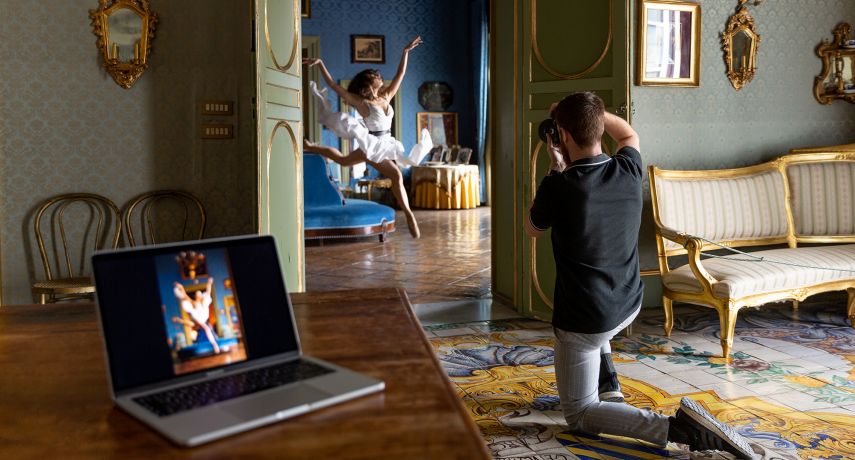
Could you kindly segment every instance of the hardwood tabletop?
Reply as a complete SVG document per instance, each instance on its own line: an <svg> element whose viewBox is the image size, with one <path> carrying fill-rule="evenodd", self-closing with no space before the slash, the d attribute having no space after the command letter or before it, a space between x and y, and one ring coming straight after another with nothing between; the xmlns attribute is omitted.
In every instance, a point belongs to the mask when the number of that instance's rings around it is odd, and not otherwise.
<svg viewBox="0 0 855 460"><path fill-rule="evenodd" d="M309 459L477 459L490 457L479 431L462 406L427 340L403 289L390 288L291 294L303 352L386 381L385 391L194 448L183 448L175 446L113 405L108 394L103 346L92 303L8 306L0 308L0 449L0 458L107 458L212 458L259 457Z"/></svg>

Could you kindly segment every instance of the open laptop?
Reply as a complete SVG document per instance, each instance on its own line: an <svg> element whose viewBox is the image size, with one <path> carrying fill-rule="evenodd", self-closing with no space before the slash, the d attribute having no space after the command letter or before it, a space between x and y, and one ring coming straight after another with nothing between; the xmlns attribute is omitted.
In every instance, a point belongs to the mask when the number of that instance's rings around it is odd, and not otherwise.
<svg viewBox="0 0 855 460"><path fill-rule="evenodd" d="M284 282L272 236L246 236L98 252L92 258L99 316L106 350L111 396L118 406L178 444L193 446L384 389L383 382L302 354L290 301Z"/></svg>

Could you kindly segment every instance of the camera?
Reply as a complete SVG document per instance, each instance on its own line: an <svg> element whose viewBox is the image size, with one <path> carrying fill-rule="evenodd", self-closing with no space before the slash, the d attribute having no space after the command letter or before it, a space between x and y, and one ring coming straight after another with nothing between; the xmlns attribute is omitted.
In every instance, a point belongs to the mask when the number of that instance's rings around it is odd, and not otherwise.
<svg viewBox="0 0 855 460"><path fill-rule="evenodd" d="M559 139L558 135L557 126L553 118L547 118L540 123L538 130L538 134L540 139L545 143L547 142L547 134L551 136L554 146L559 146Z"/></svg>

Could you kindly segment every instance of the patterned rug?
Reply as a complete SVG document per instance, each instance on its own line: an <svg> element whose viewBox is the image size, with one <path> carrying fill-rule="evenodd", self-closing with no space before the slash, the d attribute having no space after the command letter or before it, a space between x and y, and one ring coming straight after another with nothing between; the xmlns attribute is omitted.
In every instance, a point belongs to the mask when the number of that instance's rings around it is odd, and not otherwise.
<svg viewBox="0 0 855 460"><path fill-rule="evenodd" d="M631 337L617 336L612 342L615 362L628 404L672 415L685 395L701 403L720 420L730 423L749 440L760 459L855 459L855 332L845 318L845 300L834 299L804 304L795 312L786 303L740 312L731 360L720 359L718 316L713 309L685 306L675 308L675 328L670 338L663 335L661 309L645 309L633 325ZM495 458L536 460L581 459L731 458L728 453L689 453L676 443L662 449L635 439L569 433L559 409L553 365L553 336L550 324L530 319L509 319L424 327L434 348L464 404L475 421Z"/></svg>

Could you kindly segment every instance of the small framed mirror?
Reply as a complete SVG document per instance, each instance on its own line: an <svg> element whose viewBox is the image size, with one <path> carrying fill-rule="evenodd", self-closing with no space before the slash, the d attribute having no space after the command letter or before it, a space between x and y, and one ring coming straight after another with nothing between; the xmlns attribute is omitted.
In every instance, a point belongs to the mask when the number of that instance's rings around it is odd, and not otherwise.
<svg viewBox="0 0 855 460"><path fill-rule="evenodd" d="M154 37L157 15L149 10L149 0L99 0L99 8L89 12L95 34L98 38L97 46L107 72L111 75L117 84L126 89L131 88L147 67L148 57L151 51L151 43Z"/></svg>
<svg viewBox="0 0 855 460"><path fill-rule="evenodd" d="M761 37L756 33L754 20L745 4L748 0L741 0L736 13L729 17L725 32L720 35L724 52L724 58L727 70L727 76L734 88L738 91L745 85L752 80L756 70L756 62L757 48Z"/></svg>
<svg viewBox="0 0 855 460"><path fill-rule="evenodd" d="M639 7L637 68L637 84L652 86L699 86L701 13L699 3L664 0L640 0Z"/></svg>
<svg viewBox="0 0 855 460"><path fill-rule="evenodd" d="M443 144L448 146L452 146L458 143L458 120L456 112L417 112L417 135L422 132L422 129L428 129L432 140L435 145Z"/></svg>

